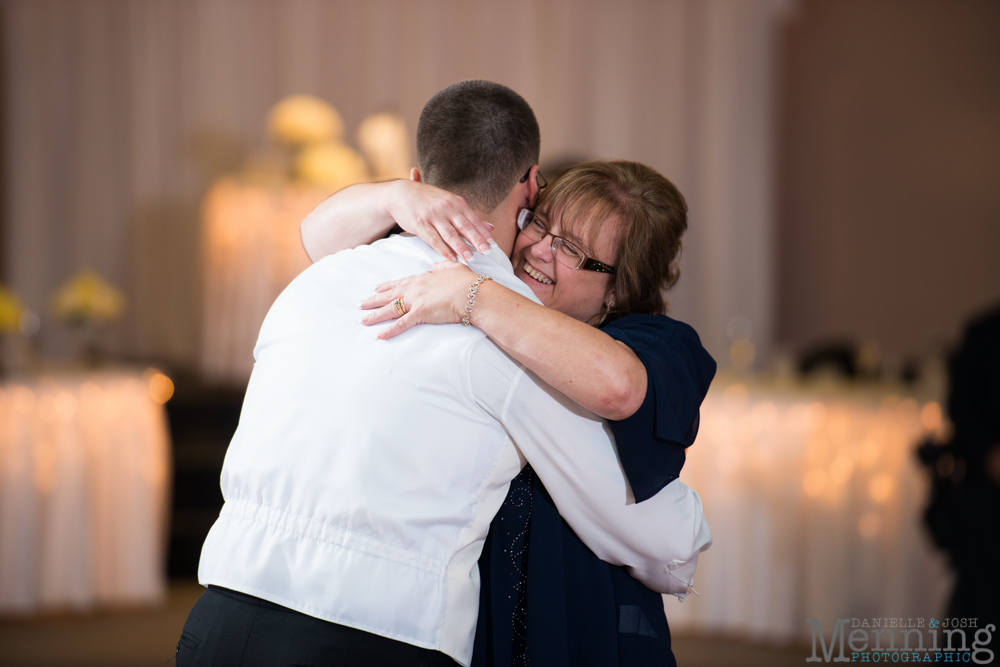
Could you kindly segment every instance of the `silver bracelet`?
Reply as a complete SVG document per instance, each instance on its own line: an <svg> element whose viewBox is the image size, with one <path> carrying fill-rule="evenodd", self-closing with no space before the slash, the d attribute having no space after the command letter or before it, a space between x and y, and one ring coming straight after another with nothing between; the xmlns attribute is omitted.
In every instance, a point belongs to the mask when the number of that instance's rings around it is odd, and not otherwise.
<svg viewBox="0 0 1000 667"><path fill-rule="evenodd" d="M484 281L493 280L489 277L484 275L480 275L475 282L472 283L469 290L467 304L465 308L465 315L462 321L462 325L469 326L471 322L471 313L475 303L475 299L478 288Z"/></svg>

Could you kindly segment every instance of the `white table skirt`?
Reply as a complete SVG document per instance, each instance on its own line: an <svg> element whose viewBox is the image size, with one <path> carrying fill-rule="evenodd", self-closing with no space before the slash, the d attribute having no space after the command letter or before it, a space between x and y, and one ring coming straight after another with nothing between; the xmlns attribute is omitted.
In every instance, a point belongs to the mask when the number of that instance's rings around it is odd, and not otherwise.
<svg viewBox="0 0 1000 667"><path fill-rule="evenodd" d="M165 410L150 397L149 375L124 370L51 376L0 384L0 613L27 613L52 609L72 609L157 603L164 598L166 587L164 562L170 449Z"/></svg>
<svg viewBox="0 0 1000 667"><path fill-rule="evenodd" d="M736 634L774 641L809 639L808 618L820 618L824 628L833 628L834 618L865 617L929 618L942 615L950 580L943 557L933 550L921 520L930 487L914 456L914 447L924 434L920 412L927 404L876 391L799 390L717 381L703 405L699 435L680 478L700 493L715 544L701 557L694 584L701 597L665 598L668 618L674 630ZM923 411L924 420L933 422L936 404Z"/></svg>

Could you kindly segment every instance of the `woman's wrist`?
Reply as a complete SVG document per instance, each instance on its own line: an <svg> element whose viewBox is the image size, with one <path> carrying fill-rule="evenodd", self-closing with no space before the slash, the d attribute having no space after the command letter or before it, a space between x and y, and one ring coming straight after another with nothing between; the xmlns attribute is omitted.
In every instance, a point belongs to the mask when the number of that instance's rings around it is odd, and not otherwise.
<svg viewBox="0 0 1000 667"><path fill-rule="evenodd" d="M470 323L488 335L487 330L500 295L500 290L507 289L492 280L485 280L478 287L475 299L475 304L470 314ZM468 290L471 284L467 288L466 293L463 297L461 305L461 317L465 317L465 308L467 304Z"/></svg>
<svg viewBox="0 0 1000 667"><path fill-rule="evenodd" d="M393 225L398 225L401 217L399 213L399 208L405 201L406 190L405 189L409 181L398 179L376 184L372 184L381 188L377 195L380 202L380 213L387 219L391 220Z"/></svg>
<svg viewBox="0 0 1000 667"><path fill-rule="evenodd" d="M479 288L487 282L492 282L492 278L486 275L479 275L476 279L470 286L462 320L463 325L467 326L471 324L472 313L475 306Z"/></svg>

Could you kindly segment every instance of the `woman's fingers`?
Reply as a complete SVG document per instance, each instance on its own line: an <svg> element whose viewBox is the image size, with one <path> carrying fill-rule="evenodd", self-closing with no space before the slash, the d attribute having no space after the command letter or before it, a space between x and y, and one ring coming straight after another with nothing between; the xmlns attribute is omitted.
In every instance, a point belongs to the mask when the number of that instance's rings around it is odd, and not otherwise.
<svg viewBox="0 0 1000 667"><path fill-rule="evenodd" d="M461 321L469 285L475 275L467 265L450 261L443 261L434 265L431 271L376 285L377 293L364 300L359 306L367 312L360 321L367 326L400 318L379 332L379 338L385 339L393 337L420 323L438 324L455 323ZM395 298L402 298L404 307L408 312L401 317L394 304Z"/></svg>
<svg viewBox="0 0 1000 667"><path fill-rule="evenodd" d="M463 197L449 194L441 200L432 218L438 231L448 244L459 256L471 259L468 247L458 237L466 239L473 247L484 253L489 251L492 238L492 226L482 221L475 211L471 208Z"/></svg>
<svg viewBox="0 0 1000 667"><path fill-rule="evenodd" d="M456 216L451 219L441 219L435 218L422 226L423 231L419 235L438 252L453 261L460 257L468 261L473 258L473 253L469 248L467 241L484 254L490 250L489 242L492 237L485 224L477 218L473 219L462 216Z"/></svg>
<svg viewBox="0 0 1000 667"><path fill-rule="evenodd" d="M398 319L380 331L377 337L382 340L387 340L404 332L419 322L415 314L410 313Z"/></svg>
<svg viewBox="0 0 1000 667"><path fill-rule="evenodd" d="M383 306L362 317L361 323L368 326L380 323L398 317L399 315L394 306L390 303L389 305Z"/></svg>
<svg viewBox="0 0 1000 667"><path fill-rule="evenodd" d="M394 322L380 331L377 336L379 339L386 340L402 333L420 322L416 314L409 312L405 315L400 317L394 306L390 303L389 305L382 307L367 315L361 320L362 324L369 326L397 318Z"/></svg>
<svg viewBox="0 0 1000 667"><path fill-rule="evenodd" d="M392 302L395 298L392 291L381 292L368 298L361 302L360 307L363 310L370 310L382 307Z"/></svg>
<svg viewBox="0 0 1000 667"><path fill-rule="evenodd" d="M396 181L389 204L389 213L403 229L419 236L445 257L471 259L472 255L469 248L462 239L466 239L474 248L484 253L490 251L493 228L489 223L483 221L462 197L427 184L413 181Z"/></svg>
<svg viewBox="0 0 1000 667"><path fill-rule="evenodd" d="M379 284L374 287L373 291L380 293L392 290L399 286L407 278L392 280Z"/></svg>
<svg viewBox="0 0 1000 667"><path fill-rule="evenodd" d="M449 225L443 225L439 228L431 223L426 223L421 226L421 231L418 235L443 256L448 258L454 260L463 255L457 253L467 252L467 247ZM442 234L447 230L452 232L453 239L449 239L447 236Z"/></svg>
<svg viewBox="0 0 1000 667"><path fill-rule="evenodd" d="M464 239L468 240L469 244L483 253L488 252L490 247L481 222L477 226L478 218L474 221L468 217L461 215L457 215L449 220L438 221L436 228L439 233L456 253L467 261L473 259L473 253Z"/></svg>
<svg viewBox="0 0 1000 667"><path fill-rule="evenodd" d="M465 238L476 248L483 254L489 252L492 239L492 229L483 221L470 208L460 219L456 220L456 226L460 233Z"/></svg>
<svg viewBox="0 0 1000 667"><path fill-rule="evenodd" d="M451 259L463 258L468 261L474 256L468 245L484 253L489 251L492 238L492 226L482 221L463 198L449 194L439 200L417 219L417 233L441 254Z"/></svg>
<svg viewBox="0 0 1000 667"><path fill-rule="evenodd" d="M448 252L444 252L438 247L431 242L432 247L444 256L454 260L458 256L468 260L472 259L473 255L466 244L463 240L454 222L450 220L435 220L431 224L436 235L441 238L448 248Z"/></svg>

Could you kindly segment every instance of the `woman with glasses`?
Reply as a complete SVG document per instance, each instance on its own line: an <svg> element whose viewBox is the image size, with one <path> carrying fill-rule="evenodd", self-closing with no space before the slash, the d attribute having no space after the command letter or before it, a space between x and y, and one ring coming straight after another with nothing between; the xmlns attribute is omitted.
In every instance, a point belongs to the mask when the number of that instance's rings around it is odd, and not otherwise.
<svg viewBox="0 0 1000 667"><path fill-rule="evenodd" d="M494 342L544 380L588 410L610 421L622 466L636 503L648 499L677 477L698 429L698 410L716 369L692 328L665 316L664 292L679 278L676 263L686 222L686 203L677 188L657 172L636 162L591 161L572 166L539 195L536 208L518 210L519 233L511 258L516 275L531 287L542 306L488 280L477 286L474 309L468 310L470 284L477 278L465 265L447 261L433 271L380 285L362 307L373 311L362 320L366 325L397 319L378 334L390 339L416 324L468 323L482 329ZM568 528L529 465L513 482L507 499L493 523L481 558L482 593L473 665L674 665L661 596L630 577L624 569L600 561ZM378 186L362 197L339 194L327 201L334 207L343 203L342 215L325 211L328 221L351 219L349 212L386 206L405 230L416 233L448 257L468 253L462 235L480 248L487 233L462 198L416 183L401 190ZM343 227L341 248L357 244L365 234Z"/></svg>

